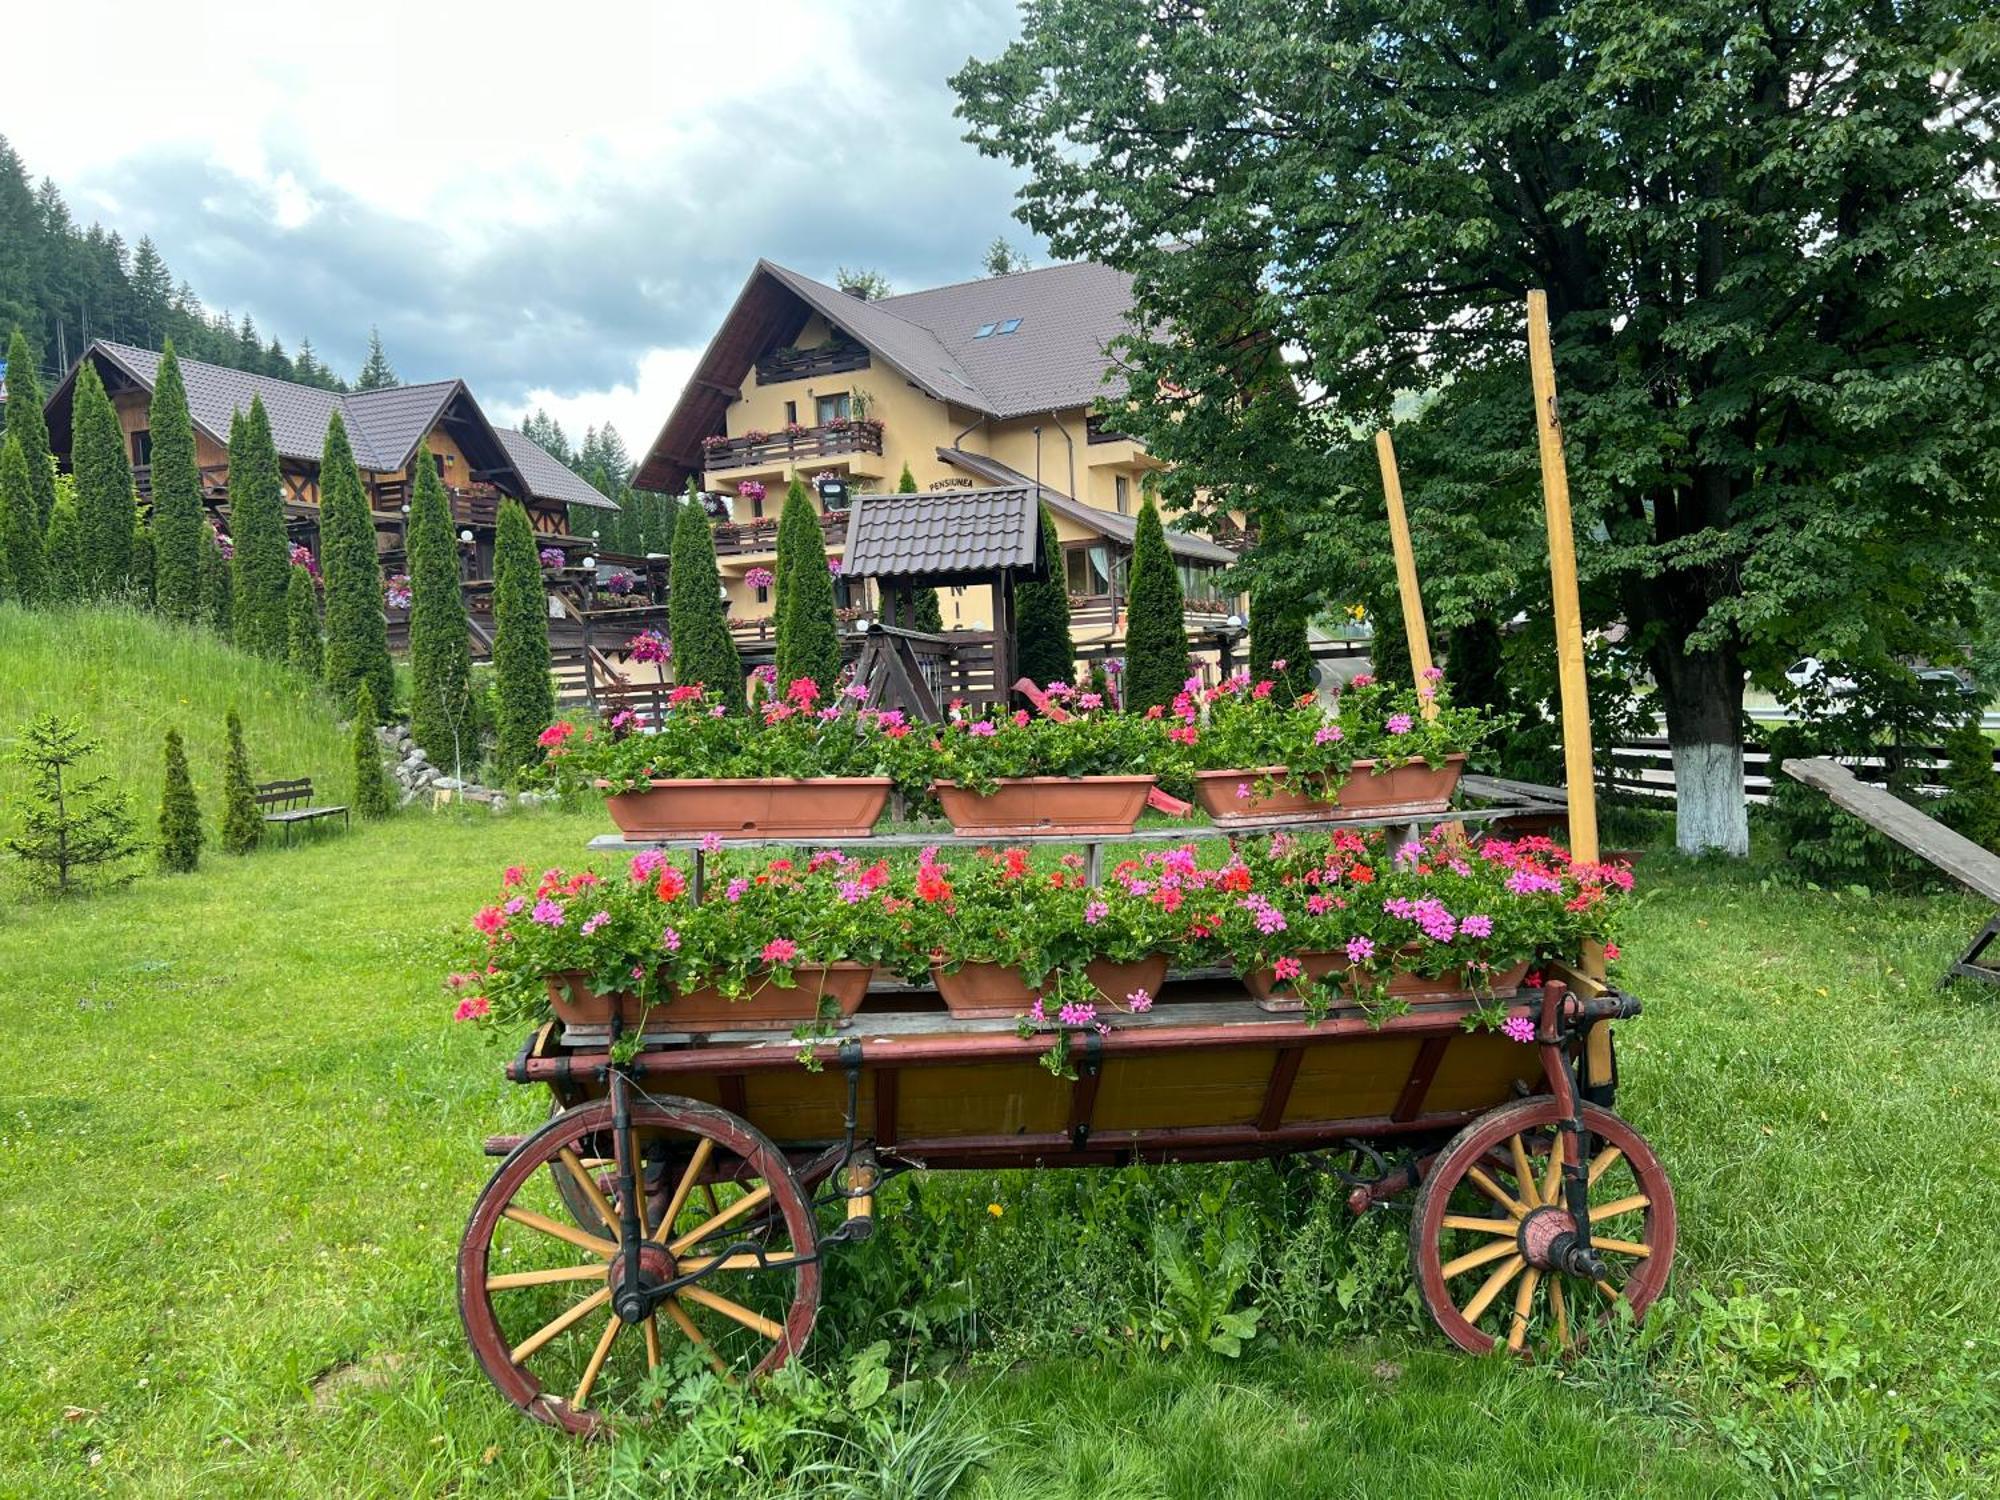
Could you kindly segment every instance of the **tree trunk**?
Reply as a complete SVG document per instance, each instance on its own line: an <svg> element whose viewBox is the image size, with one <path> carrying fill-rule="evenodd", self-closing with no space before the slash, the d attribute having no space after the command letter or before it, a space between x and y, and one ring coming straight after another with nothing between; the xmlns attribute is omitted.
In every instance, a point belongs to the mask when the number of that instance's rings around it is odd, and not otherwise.
<svg viewBox="0 0 2000 1500"><path fill-rule="evenodd" d="M1676 787L1678 849L1691 855L1714 850L1739 858L1748 854L1747 802L1745 798L1742 720L1743 676L1734 651L1687 652L1665 645L1653 653L1654 673L1664 708Z"/></svg>

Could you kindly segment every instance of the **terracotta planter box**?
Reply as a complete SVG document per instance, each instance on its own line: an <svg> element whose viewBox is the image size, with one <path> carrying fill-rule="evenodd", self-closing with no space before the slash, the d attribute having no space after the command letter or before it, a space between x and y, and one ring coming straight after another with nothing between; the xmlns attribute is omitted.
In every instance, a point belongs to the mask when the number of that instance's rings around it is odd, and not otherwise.
<svg viewBox="0 0 2000 1500"><path fill-rule="evenodd" d="M1332 799L1308 785L1290 784L1282 767L1197 772L1196 799L1217 826L1289 822L1334 821L1447 811L1463 770L1465 755L1453 755L1436 769L1420 761L1376 773L1373 761L1357 761ZM1264 777L1278 778L1280 784L1268 797L1256 793L1255 784ZM1238 798L1237 788L1247 783L1252 789L1249 798Z"/></svg>
<svg viewBox="0 0 2000 1500"><path fill-rule="evenodd" d="M889 778L827 778L655 779L646 791L613 794L605 799L608 811L626 840L697 838L713 833L723 837L855 837L868 835L884 810L892 783Z"/></svg>
<svg viewBox="0 0 2000 1500"><path fill-rule="evenodd" d="M690 1031L789 1030L817 1018L822 994L833 999L843 1020L852 1016L864 999L874 972L872 965L840 963L822 967L800 965L795 971L796 985L784 988L766 978L752 981L743 995L731 1001L709 986L678 993L644 1008L629 991L603 996L590 988L587 976L581 973L553 974L546 979L551 1006L558 1018L571 1025L607 1026L615 1013L626 1026L648 1024L665 1029Z"/></svg>
<svg viewBox="0 0 2000 1500"><path fill-rule="evenodd" d="M1023 1014L1042 991L1042 987L1028 985L1018 969L1000 964L968 962L952 974L933 964L933 979L952 1016L959 1019L1013 1018ZM1141 987L1156 996L1168 970L1167 956L1155 955L1125 964L1099 958L1086 965L1086 972L1105 1004L1122 1005L1127 995Z"/></svg>
<svg viewBox="0 0 2000 1500"><path fill-rule="evenodd" d="M1400 970L1390 976L1387 986L1389 995L1414 1002L1484 999L1470 985L1461 971L1449 971L1435 978ZM1242 979L1261 1009L1280 1013L1302 1010L1303 1002L1295 996L1278 993L1282 987L1270 969L1238 969ZM1348 967L1345 953L1298 953L1307 977L1315 980ZM1524 961L1506 970L1496 972L1491 976L1493 997L1504 999L1517 993L1530 966Z"/></svg>
<svg viewBox="0 0 2000 1500"><path fill-rule="evenodd" d="M1111 776L1002 778L993 794L984 797L949 782L935 782L931 785L956 833L966 835L999 837L1058 832L1083 836L1131 833L1155 783L1154 776Z"/></svg>

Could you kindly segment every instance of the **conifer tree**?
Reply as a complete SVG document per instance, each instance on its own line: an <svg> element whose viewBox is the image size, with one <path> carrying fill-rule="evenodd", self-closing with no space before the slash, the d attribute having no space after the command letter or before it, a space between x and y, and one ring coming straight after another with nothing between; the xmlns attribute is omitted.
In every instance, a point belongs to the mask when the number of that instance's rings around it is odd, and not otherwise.
<svg viewBox="0 0 2000 1500"><path fill-rule="evenodd" d="M0 441L0 596L28 606L40 602L44 588L44 546L42 530L36 519L36 499L19 435L10 430Z"/></svg>
<svg viewBox="0 0 2000 1500"><path fill-rule="evenodd" d="M255 800L255 789L239 716L233 706L226 713L226 756L224 780L224 812L220 844L226 853L241 855L253 851L263 837L264 823Z"/></svg>
<svg viewBox="0 0 2000 1500"><path fill-rule="evenodd" d="M169 728L166 733L164 747L164 784L158 823L158 858L161 869L170 873L187 873L196 870L204 838L200 811L179 729Z"/></svg>
<svg viewBox="0 0 2000 1500"><path fill-rule="evenodd" d="M933 586L914 591L913 619L909 621L893 621L889 623L928 633L942 633L943 627L941 603L937 589ZM919 487L909 465L905 460L897 485L897 493L918 493Z"/></svg>
<svg viewBox="0 0 2000 1500"><path fill-rule="evenodd" d="M397 386L400 382L386 355L378 328L371 326L366 360L356 379L355 389L365 391Z"/></svg>
<svg viewBox="0 0 2000 1500"><path fill-rule="evenodd" d="M223 640L233 640L233 590L231 561L224 553L219 540L204 521L202 528L201 574L202 596L201 620Z"/></svg>
<svg viewBox="0 0 2000 1500"><path fill-rule="evenodd" d="M254 396L248 414L239 413L231 426L228 482L231 536L234 640L240 647L271 659L283 659L286 653L286 593L289 580L289 545L285 529L280 466L267 413L260 396Z"/></svg>
<svg viewBox="0 0 2000 1500"><path fill-rule="evenodd" d="M101 748L77 720L64 720L47 711L21 727L12 756L23 770L27 788L20 799L20 832L4 841L31 883L60 897L80 890L92 874L116 875L122 862L141 848L128 798L122 793L106 793L107 776L84 774L75 768Z"/></svg>
<svg viewBox="0 0 2000 1500"><path fill-rule="evenodd" d="M318 681L324 672L324 648L322 639L317 586L306 567L294 564L290 569L286 600L287 612L287 635L286 660L293 671L310 680Z"/></svg>
<svg viewBox="0 0 2000 1500"><path fill-rule="evenodd" d="M1058 534L1047 506L1039 506L1042 560L1047 576L1044 581L1017 585L1015 597L1018 670L1039 686L1071 682L1075 668L1075 652L1070 631L1071 619Z"/></svg>
<svg viewBox="0 0 2000 1500"><path fill-rule="evenodd" d="M381 746L376 733L378 714L371 685L363 680L357 694L351 741L354 787L350 805L356 815L366 820L377 820L388 816L396 809L388 779L383 767Z"/></svg>
<svg viewBox="0 0 2000 1500"><path fill-rule="evenodd" d="M672 542L669 579L669 629L677 685L701 685L733 711L742 712L746 703L742 662L722 607L711 523L690 482L688 499L681 505Z"/></svg>
<svg viewBox="0 0 2000 1500"><path fill-rule="evenodd" d="M1313 676L1306 608L1283 596L1280 589L1271 583L1259 583L1250 590L1250 670L1254 679L1270 679L1278 684L1278 694L1288 702L1312 690Z"/></svg>
<svg viewBox="0 0 2000 1500"><path fill-rule="evenodd" d="M66 601L75 599L82 594L85 582L85 556L82 530L76 502L68 494L60 494L50 520L44 552L42 596L45 600Z"/></svg>
<svg viewBox="0 0 2000 1500"><path fill-rule="evenodd" d="M5 432L19 439L28 469L32 499L31 516L38 541L45 532L55 503L55 472L50 453L50 441L43 408L43 396L25 333L16 327L8 344L5 416Z"/></svg>
<svg viewBox="0 0 2000 1500"><path fill-rule="evenodd" d="M134 529L130 571L129 592L134 602L143 608L153 608L155 604L155 549L150 525L142 520Z"/></svg>
<svg viewBox="0 0 2000 1500"><path fill-rule="evenodd" d="M78 585L91 598L122 591L130 571L132 536L137 522L134 490L122 429L93 362L84 361L73 388L72 455L81 560ZM184 513L200 524L199 478L195 466L192 431L183 399L179 407L184 444L162 439L161 392L156 389L151 420L156 445L153 468L153 507L158 516L169 492L179 493L185 500ZM169 379L170 348L160 367L163 387ZM195 553L189 550L189 589L193 590ZM172 374L171 396L180 395L177 367Z"/></svg>
<svg viewBox="0 0 2000 1500"><path fill-rule="evenodd" d="M409 648L412 671L411 733L434 765L455 767L454 774L478 756L469 716L471 669L467 619L461 590L457 544L452 527L449 502L435 466L420 452L407 531L407 548L412 600L409 618Z"/></svg>
<svg viewBox="0 0 2000 1500"><path fill-rule="evenodd" d="M812 679L825 695L832 693L841 666L841 651L835 614L832 581L819 514L796 472L791 480L778 531L775 624L777 690L782 695L794 680Z"/></svg>
<svg viewBox="0 0 2000 1500"><path fill-rule="evenodd" d="M537 549L529 517L518 501L503 501L496 530L493 612L494 624L493 664L495 675L498 761L503 775L512 781L541 761L544 752L537 739L554 717L554 697L547 629L548 614Z"/></svg>
<svg viewBox="0 0 2000 1500"><path fill-rule="evenodd" d="M364 682L369 687L378 712L393 711L394 691L383 604L382 581L372 517L341 417L336 411L330 419L321 468L321 559L325 582L325 681L343 713L352 707Z"/></svg>
<svg viewBox="0 0 2000 1500"><path fill-rule="evenodd" d="M1153 498L1148 495L1137 520L1130 575L1126 631L1125 708L1140 713L1153 706L1168 706L1182 689L1192 670L1184 622L1184 601L1179 578Z"/></svg>

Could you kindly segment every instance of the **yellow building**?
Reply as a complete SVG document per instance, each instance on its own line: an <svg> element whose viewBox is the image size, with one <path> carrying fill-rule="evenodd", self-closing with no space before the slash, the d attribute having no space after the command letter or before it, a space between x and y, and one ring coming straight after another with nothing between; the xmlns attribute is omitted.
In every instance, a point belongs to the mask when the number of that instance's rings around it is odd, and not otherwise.
<svg viewBox="0 0 2000 1500"><path fill-rule="evenodd" d="M637 487L673 491L693 477L709 499L731 621L745 645L768 637L773 603L764 575L775 566L776 522L791 478L842 480L850 497L894 490L906 465L920 489L942 491L1037 486L1060 535L1078 653L1090 658L1122 649L1126 565L1143 492L1160 465L1139 443L1092 416L1093 404L1122 393L1107 381L1110 342L1128 329L1129 277L1093 262L1057 266L868 301L761 260L725 318L639 468ZM1199 643L1243 610L1220 576L1235 554L1207 537L1168 530L1188 603L1188 632ZM941 590L946 630L990 630L994 612L987 588ZM845 513L820 506L829 551L837 562L847 535ZM841 586L838 601L848 616L866 613L873 603Z"/></svg>

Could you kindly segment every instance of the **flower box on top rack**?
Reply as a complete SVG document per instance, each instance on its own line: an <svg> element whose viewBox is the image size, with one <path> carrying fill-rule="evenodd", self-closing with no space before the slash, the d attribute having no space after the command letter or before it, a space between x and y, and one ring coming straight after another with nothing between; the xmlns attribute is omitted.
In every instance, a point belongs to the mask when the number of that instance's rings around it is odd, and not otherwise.
<svg viewBox="0 0 2000 1500"><path fill-rule="evenodd" d="M1336 789L1328 791L1329 776L1309 774L1293 777L1283 765L1236 770L1211 770L1195 773L1196 794L1200 804L1218 826L1273 822L1334 821L1447 811L1465 766L1466 756L1453 753L1434 766L1420 760L1387 767L1371 760L1355 761Z"/></svg>

